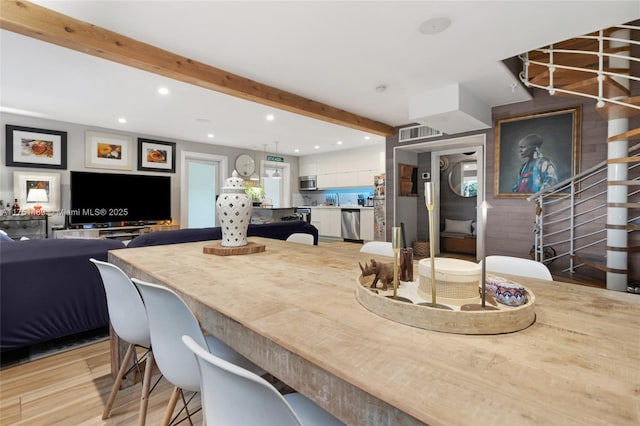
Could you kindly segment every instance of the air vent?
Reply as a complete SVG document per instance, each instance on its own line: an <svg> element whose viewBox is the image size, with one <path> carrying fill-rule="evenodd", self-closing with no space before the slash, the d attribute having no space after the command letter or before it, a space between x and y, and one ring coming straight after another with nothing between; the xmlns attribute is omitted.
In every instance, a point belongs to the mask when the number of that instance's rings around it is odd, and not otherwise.
<svg viewBox="0 0 640 426"><path fill-rule="evenodd" d="M400 129L399 142L406 142L415 140L420 139L436 137L442 136L444 134L440 131L424 125L417 125L415 126L407 127Z"/></svg>

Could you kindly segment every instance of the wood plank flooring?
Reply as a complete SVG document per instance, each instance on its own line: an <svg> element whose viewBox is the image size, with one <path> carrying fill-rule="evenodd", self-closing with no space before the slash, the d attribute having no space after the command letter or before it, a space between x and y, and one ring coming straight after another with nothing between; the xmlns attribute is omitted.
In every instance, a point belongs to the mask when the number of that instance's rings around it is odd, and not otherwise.
<svg viewBox="0 0 640 426"><path fill-rule="evenodd" d="M0 425L136 425L137 421L141 384L119 391L110 418L105 421L101 420L102 412L113 383L110 374L109 341L104 340L79 348L70 350L33 361L3 369L0 373ZM162 379L151 395L148 408L147 424L152 425L160 424L172 387L166 380ZM199 411L193 418L194 424L202 424L202 415ZM195 399L189 407L199 408L199 400Z"/></svg>

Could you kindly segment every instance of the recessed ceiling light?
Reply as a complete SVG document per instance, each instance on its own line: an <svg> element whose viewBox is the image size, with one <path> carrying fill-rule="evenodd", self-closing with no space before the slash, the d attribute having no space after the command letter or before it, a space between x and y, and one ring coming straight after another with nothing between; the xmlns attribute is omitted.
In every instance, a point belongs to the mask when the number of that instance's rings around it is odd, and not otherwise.
<svg viewBox="0 0 640 426"><path fill-rule="evenodd" d="M338 142L337 140L337 145L342 145L343 143L343 142L339 140Z"/></svg>
<svg viewBox="0 0 640 426"><path fill-rule="evenodd" d="M314 146L314 150L315 148L316 150L320 148L320 147L321 146L318 145Z"/></svg>
<svg viewBox="0 0 640 426"><path fill-rule="evenodd" d="M451 22L450 18L444 17L440 17L438 18L433 18L423 22L419 27L419 31L424 34L429 35L434 35L442 32L450 26Z"/></svg>
<svg viewBox="0 0 640 426"><path fill-rule="evenodd" d="M365 136L364 139L366 140L370 140L370 136Z"/></svg>
<svg viewBox="0 0 640 426"><path fill-rule="evenodd" d="M168 95L169 93L169 89L165 87L162 87L158 88L158 93L162 95Z"/></svg>
<svg viewBox="0 0 640 426"><path fill-rule="evenodd" d="M214 134L212 133L210 133L206 136L209 138L214 138Z"/></svg>
<svg viewBox="0 0 640 426"><path fill-rule="evenodd" d="M118 117L118 122L123 124L127 122L126 118L122 117L120 117L119 119Z"/></svg>
<svg viewBox="0 0 640 426"><path fill-rule="evenodd" d="M266 120L269 121L273 121L275 118L276 117L272 114L268 114L266 117Z"/></svg>
<svg viewBox="0 0 640 426"><path fill-rule="evenodd" d="M297 147L296 149L295 147L294 152L299 153L300 151Z"/></svg>

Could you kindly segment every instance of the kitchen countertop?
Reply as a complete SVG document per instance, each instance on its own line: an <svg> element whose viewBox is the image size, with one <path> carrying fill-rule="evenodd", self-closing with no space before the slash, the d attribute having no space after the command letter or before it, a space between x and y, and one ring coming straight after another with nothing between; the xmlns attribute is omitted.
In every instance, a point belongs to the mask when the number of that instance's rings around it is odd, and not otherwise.
<svg viewBox="0 0 640 426"><path fill-rule="evenodd" d="M319 205L321 206L299 206L296 208L316 208L337 209L366 209L372 209L375 207L369 207L354 205L331 206L323 206Z"/></svg>
<svg viewBox="0 0 640 426"><path fill-rule="evenodd" d="M253 209L255 210L259 209L264 210L292 210L298 207L264 207L254 206Z"/></svg>

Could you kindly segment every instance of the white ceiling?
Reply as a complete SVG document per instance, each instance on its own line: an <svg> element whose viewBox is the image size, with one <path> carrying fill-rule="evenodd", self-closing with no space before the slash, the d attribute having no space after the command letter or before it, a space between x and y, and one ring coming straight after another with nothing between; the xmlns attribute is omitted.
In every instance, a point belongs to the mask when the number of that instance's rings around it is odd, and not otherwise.
<svg viewBox="0 0 640 426"><path fill-rule="evenodd" d="M621 1L283 1L34 1L51 9L227 71L394 126L410 123L409 104L413 96L456 83L489 107L528 100L530 95L521 87L511 90L516 79L506 70L501 61L537 47L640 18L640 0ZM277 140L279 154L304 155L383 142L385 138L282 111L186 84L2 30L0 34L0 106L6 111L165 138L243 147L274 152ZM450 18L451 26L441 34L427 36L417 31L422 21L440 17ZM159 86L169 87L170 95L163 97L156 92ZM276 115L272 123L264 120L267 113ZM117 117L127 117L127 124L118 124ZM387 86L384 92L375 91L380 84Z"/></svg>

